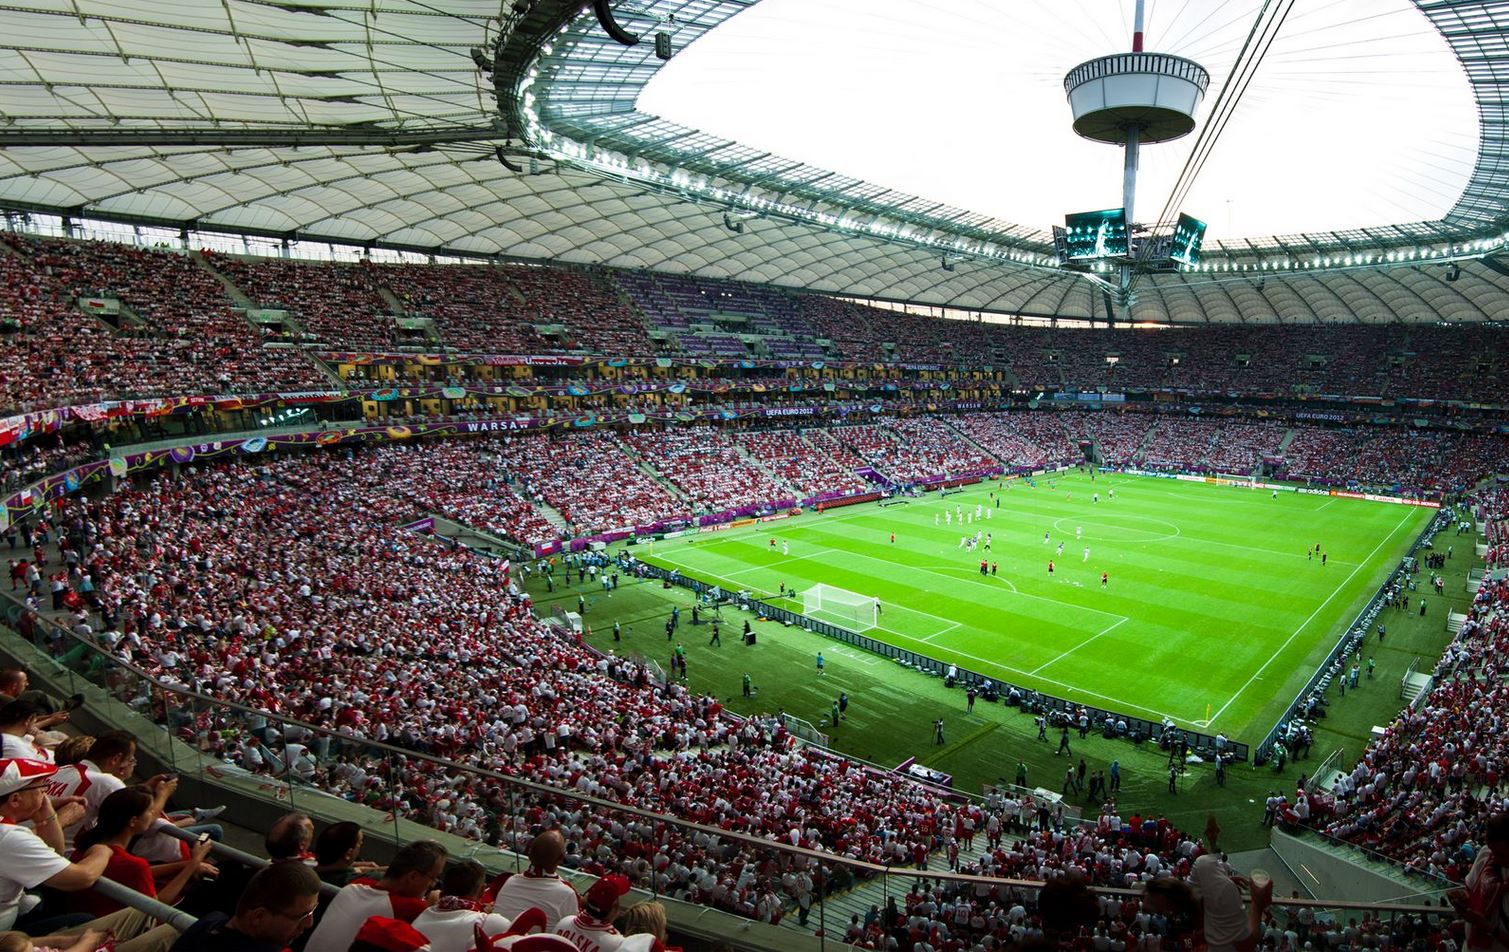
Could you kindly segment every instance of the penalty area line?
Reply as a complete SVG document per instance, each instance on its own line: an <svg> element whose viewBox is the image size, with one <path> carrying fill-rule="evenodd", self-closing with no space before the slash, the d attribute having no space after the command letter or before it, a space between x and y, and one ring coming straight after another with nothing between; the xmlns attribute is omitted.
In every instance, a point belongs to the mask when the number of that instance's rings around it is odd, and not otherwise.
<svg viewBox="0 0 1509 952"><path fill-rule="evenodd" d="M1130 619L1124 615L1120 620L1103 629L1076 645L1063 652L1059 655L1027 673L1033 675L1053 665L1105 635Z"/></svg>

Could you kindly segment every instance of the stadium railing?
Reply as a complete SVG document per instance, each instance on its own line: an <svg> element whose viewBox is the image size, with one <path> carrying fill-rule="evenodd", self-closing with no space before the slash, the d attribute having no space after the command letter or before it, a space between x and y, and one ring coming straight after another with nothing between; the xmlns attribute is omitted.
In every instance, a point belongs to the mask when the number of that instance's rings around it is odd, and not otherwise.
<svg viewBox="0 0 1509 952"><path fill-rule="evenodd" d="M1287 706L1283 714L1257 746L1255 763L1261 764L1269 758L1274 743L1289 730L1291 723L1297 719L1296 713L1304 701L1326 678L1333 665L1363 643L1373 623L1383 606L1386 592L1406 572L1402 559L1348 627L1341 634L1325 658ZM1438 512L1417 536L1410 547L1408 556L1412 556L1450 522L1446 513Z"/></svg>
<svg viewBox="0 0 1509 952"><path fill-rule="evenodd" d="M799 863L817 871L818 886L812 911L814 935L763 927L658 891L654 876L635 877L641 893L668 900L675 929L719 939L736 927L742 949L794 950L839 947L845 912L826 919L834 895L864 887L878 906L905 895L919 880L1022 889L1030 897L1042 881L968 875L935 868L895 867L793 846L764 836L704 824L539 783L494 770L327 729L170 685L35 613L31 640L18 635L17 618L31 610L8 593L0 593L0 611L9 630L0 635L0 649L46 689L84 695L86 703L77 720L130 731L137 739L143 763L159 765L189 782L179 789L213 791L215 798L268 807L264 817L295 810L326 820L355 820L370 832L368 843L378 852L420 839L439 839L454 855L477 859L493 873L524 869L523 847L537 829L533 818L555 812L585 812L603 830L615 825L642 830L657 849L672 849L701 835L739 848L714 863L717 874L733 876L734 865L773 859L782 870ZM228 763L214 747L213 738L272 732L299 739L327 761L342 760L386 781L384 796L368 804L357 790L342 796L302 782L285 764L278 774L253 773ZM491 791L488 809L497 824L482 837L466 837L407 816L411 803L427 802L422 778L468 778L477 789ZM1276 898L1274 905L1329 910L1359 909L1382 917L1451 915L1435 906ZM563 867L563 872L583 890L594 876ZM1094 886L1096 893L1136 896L1139 890ZM581 865L594 865L595 854L584 852Z"/></svg>
<svg viewBox="0 0 1509 952"><path fill-rule="evenodd" d="M1053 696L997 678L992 677L855 632L746 594L733 599L739 605L778 622L794 625L884 657L926 673L940 677L946 676L951 668L957 670L956 682L965 687L983 688L987 681L1005 704L1013 690L1036 710L1049 717L1062 716L1076 723L1081 709L1089 715L1092 729L1101 732L1108 720L1127 725L1125 736L1130 739L1158 741L1166 727L1162 723L1096 706ZM646 576L698 591L717 583L688 576L679 570L669 570L640 561ZM1218 745L1217 737L1180 726L1180 730L1192 751L1213 754ZM1220 748L1240 761L1247 761L1250 750L1246 743L1224 738Z"/></svg>
<svg viewBox="0 0 1509 952"><path fill-rule="evenodd" d="M192 926L198 921L196 917L103 876L91 886L92 891L107 899L148 915L182 932Z"/></svg>
<svg viewBox="0 0 1509 952"><path fill-rule="evenodd" d="M1417 657L1411 659L1407 668L1400 680L1400 697L1401 701L1405 699L1411 677L1415 674L1418 668L1420 659Z"/></svg>

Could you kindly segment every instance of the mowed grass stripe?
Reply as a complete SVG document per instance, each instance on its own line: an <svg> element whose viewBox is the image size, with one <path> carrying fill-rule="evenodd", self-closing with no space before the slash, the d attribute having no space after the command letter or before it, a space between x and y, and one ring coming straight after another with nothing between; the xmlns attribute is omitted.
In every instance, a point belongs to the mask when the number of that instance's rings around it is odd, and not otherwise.
<svg viewBox="0 0 1509 952"><path fill-rule="evenodd" d="M1166 712L1189 724L1221 711L1218 725L1239 736L1254 721L1273 718L1303 681L1305 660L1320 654L1371 593L1430 513L1420 510L1327 497L1280 494L1136 477L1070 475L1049 486L987 484L941 500L935 496L898 506L866 506L657 544L650 560L679 567L689 575L767 594L822 582L881 599L892 611L870 636L996 677L1135 713ZM934 526L934 515L958 509L972 514L976 504L992 506L990 519ZM958 538L977 531L993 535L991 551L963 552ZM1334 557L1326 567L1305 553L1317 541ZM978 576L980 558L1000 563L998 577ZM1099 588L1100 571L1110 572L1110 587ZM1045 571L1049 557L1057 563L1051 580ZM790 556L780 556L780 541L790 546Z"/></svg>

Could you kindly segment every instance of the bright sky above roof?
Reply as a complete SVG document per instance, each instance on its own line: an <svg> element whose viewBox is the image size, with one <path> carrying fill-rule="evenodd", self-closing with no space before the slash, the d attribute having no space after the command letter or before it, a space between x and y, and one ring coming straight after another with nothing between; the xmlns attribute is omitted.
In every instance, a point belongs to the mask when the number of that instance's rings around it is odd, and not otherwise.
<svg viewBox="0 0 1509 952"><path fill-rule="evenodd" d="M1065 73L1085 60L1131 48L1133 0L763 0L675 56L641 93L639 109L695 128L887 187L1039 228L1062 223L1063 213L1120 206L1122 151L1076 137L1062 83ZM1478 147L1478 118L1467 79L1442 37L1408 0L1298 0L1181 210L1209 222L1208 241L1438 219L1455 203L1470 175ZM1149 0L1145 48L1193 58L1210 72L1213 80L1197 119L1204 122L1256 17L1260 0ZM1136 218L1145 222L1160 211L1197 137L1143 149Z"/></svg>

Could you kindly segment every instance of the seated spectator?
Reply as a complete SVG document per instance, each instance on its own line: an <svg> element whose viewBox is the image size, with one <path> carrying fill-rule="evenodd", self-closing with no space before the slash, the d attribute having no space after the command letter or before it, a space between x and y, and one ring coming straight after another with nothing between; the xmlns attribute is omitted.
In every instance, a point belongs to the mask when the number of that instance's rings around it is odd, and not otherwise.
<svg viewBox="0 0 1509 952"><path fill-rule="evenodd" d="M561 921L555 930L556 934L565 937L582 950L600 950L604 952L648 952L656 946L657 937L647 934L624 937L612 925L619 912L621 897L630 890L629 880L622 875L612 874L601 878L590 888L584 898L582 911Z"/></svg>
<svg viewBox="0 0 1509 952"><path fill-rule="evenodd" d="M95 824L78 836L73 859L81 859L94 845L105 845L112 853L103 875L114 882L169 905L176 905L195 878L214 869L204 862L211 848L208 838L192 847L189 858L159 890L154 879L153 870L146 860L131 854L128 850L130 843L149 828L161 814L161 802L153 791L142 785L115 790L101 803ZM124 908L120 903L90 889L71 896L73 907L96 917L105 916Z"/></svg>
<svg viewBox="0 0 1509 952"><path fill-rule="evenodd" d="M499 890L491 911L513 921L531 907L546 911L549 931L554 931L562 920L577 913L580 907L578 894L573 887L558 876L557 870L565 855L565 842L561 832L552 830L538 835L530 842L527 852L531 864L524 873L511 876Z"/></svg>
<svg viewBox="0 0 1509 952"><path fill-rule="evenodd" d="M19 758L39 760L50 763L54 760L52 752L36 743L35 735L46 712L40 705L30 700L17 699L0 706L0 756L7 758Z"/></svg>
<svg viewBox="0 0 1509 952"><path fill-rule="evenodd" d="M400 849L380 880L359 879L345 886L333 901L306 945L307 952L346 952L363 924L372 916L385 916L411 923L427 908L426 896L443 872L447 856L445 847L433 840L422 840L408 844Z"/></svg>
<svg viewBox="0 0 1509 952"><path fill-rule="evenodd" d="M372 916L362 925L349 947L348 952L429 952L428 938L405 922L385 916Z"/></svg>
<svg viewBox="0 0 1509 952"><path fill-rule="evenodd" d="M300 863L275 863L263 868L252 877L238 899L233 917L216 911L203 916L172 947L172 952L282 952L312 924L321 882L312 869Z"/></svg>
<svg viewBox="0 0 1509 952"><path fill-rule="evenodd" d="M71 852L77 835L93 826L101 804L112 794L124 788L136 765L136 742L128 732L113 731L91 739L86 756L74 762L62 765L49 781L48 792L50 797L83 797L84 812L80 820L64 829L65 850ZM169 796L178 783L166 777L154 777L148 786L167 785Z"/></svg>
<svg viewBox="0 0 1509 952"><path fill-rule="evenodd" d="M1486 847L1478 853L1465 880L1466 889L1454 890L1447 897L1468 924L1467 948L1474 950L1509 948L1509 812L1498 812L1487 821L1483 839Z"/></svg>
<svg viewBox="0 0 1509 952"><path fill-rule="evenodd" d="M650 900L631 907L623 913L620 919L621 933L627 937L649 935L656 939L652 949L657 952L670 948L666 944L668 937L668 924L665 906L660 901Z"/></svg>
<svg viewBox="0 0 1509 952"><path fill-rule="evenodd" d="M314 844L315 871L324 882L343 888L354 879L376 868L376 864L358 859L364 843L364 832L358 823L343 821L331 825L320 833Z"/></svg>
<svg viewBox="0 0 1509 952"><path fill-rule="evenodd" d="M63 923L46 915L37 899L25 891L44 884L60 891L71 892L91 888L103 873L113 853L103 843L92 848L75 863L62 857L63 826L76 822L83 812L83 804L72 797L56 804L47 797L47 784L57 769L44 761L9 758L0 759L0 880L0 929L20 928L46 934L56 928L78 924L76 916ZM31 828L20 825L30 821Z"/></svg>
<svg viewBox="0 0 1509 952"><path fill-rule="evenodd" d="M292 860L306 861L313 858L310 848L314 840L314 822L308 815L301 813L290 813L278 819L269 829L263 841L268 859L273 862Z"/></svg>
<svg viewBox="0 0 1509 952"><path fill-rule="evenodd" d="M110 932L102 929L89 929L77 935L58 935L31 937L21 932L10 932L0 933L0 952L97 952L108 944L113 949L114 939Z"/></svg>
<svg viewBox="0 0 1509 952"><path fill-rule="evenodd" d="M422 912L414 921L413 927L427 938L432 952L471 952L476 942L476 929L480 928L490 937L510 930L514 923L502 915L482 911L480 902L487 877L485 870L478 862L468 860L452 866L443 878L438 903ZM535 929L544 929L545 914L536 908L520 916L519 923L527 919Z"/></svg>

